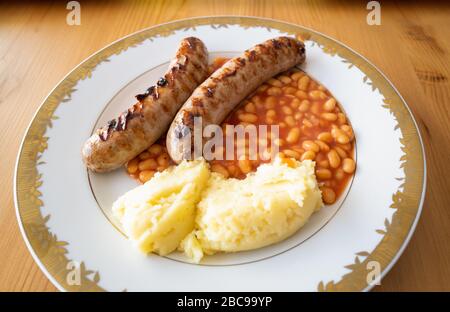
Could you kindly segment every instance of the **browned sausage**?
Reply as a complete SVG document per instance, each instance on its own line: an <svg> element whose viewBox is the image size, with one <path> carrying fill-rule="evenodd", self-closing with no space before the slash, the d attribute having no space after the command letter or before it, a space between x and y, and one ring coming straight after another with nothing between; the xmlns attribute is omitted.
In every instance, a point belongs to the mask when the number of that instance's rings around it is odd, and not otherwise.
<svg viewBox="0 0 450 312"><path fill-rule="evenodd" d="M99 129L87 140L82 149L82 156L86 165L91 171L104 172L118 168L136 156L156 141L168 128L176 113L198 85L205 80L208 74L208 52L202 41L193 37L189 37L182 40L175 57L171 62L168 70L164 76L158 80L157 84L148 88L146 92L136 96L138 102L118 117L108 122L106 126Z"/></svg>
<svg viewBox="0 0 450 312"><path fill-rule="evenodd" d="M169 153L174 161L179 162L183 159L190 158L193 151L187 142L193 143L193 127L194 117L202 117L202 127L212 124L220 124L235 106L264 82L275 75L303 62L305 58L305 48L302 42L290 37L279 37L264 42L246 51L239 57L231 59L215 72L196 89L177 114L167 134L166 143Z"/></svg>

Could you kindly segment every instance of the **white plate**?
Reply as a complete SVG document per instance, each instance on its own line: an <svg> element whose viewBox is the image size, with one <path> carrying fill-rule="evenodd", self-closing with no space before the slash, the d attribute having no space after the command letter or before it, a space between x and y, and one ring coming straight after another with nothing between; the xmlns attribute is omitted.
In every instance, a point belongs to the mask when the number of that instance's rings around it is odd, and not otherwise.
<svg viewBox="0 0 450 312"><path fill-rule="evenodd" d="M425 161L420 135L409 109L388 79L364 58L342 44L314 31L295 25L267 19L240 17L207 17L178 21L150 28L131 35L112 44L87 59L63 79L48 96L36 114L26 134L18 157L15 180L15 198L19 223L31 253L48 278L61 290L80 291L136 291L278 291L367 290L373 286L377 272L385 274L401 254L413 232L421 211L425 185ZM121 233L110 214L110 205L118 196L136 185L122 170L100 175L87 173L80 156L80 147L96 127L113 117L133 103L133 96L148 87L148 83L161 77L181 38L195 36L203 40L212 56L233 56L255 44L279 35L299 36L306 41L307 60L302 69L326 86L342 105L352 123L357 139L356 149L358 169L346 194L334 205L328 206L313 216L306 226L286 241L259 250L207 257L201 265L187 264L182 254L175 253L165 258L154 255L144 256L136 251Z"/></svg>

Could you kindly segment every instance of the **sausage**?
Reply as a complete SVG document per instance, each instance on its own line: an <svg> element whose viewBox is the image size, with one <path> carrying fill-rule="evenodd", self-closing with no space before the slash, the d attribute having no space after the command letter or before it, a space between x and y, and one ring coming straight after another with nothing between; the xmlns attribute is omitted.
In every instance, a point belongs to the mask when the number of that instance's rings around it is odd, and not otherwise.
<svg viewBox="0 0 450 312"><path fill-rule="evenodd" d="M264 82L275 75L303 62L305 58L305 48L302 42L290 37L278 37L264 42L246 51L240 56L232 59L227 62L200 85L182 107L175 117L167 134L166 143L169 154L175 162L191 158L193 151L194 117L202 117L202 129L210 124L220 124L233 109L238 104Z"/></svg>
<svg viewBox="0 0 450 312"><path fill-rule="evenodd" d="M85 143L82 149L82 158L89 169L96 172L104 172L116 169L132 159L151 145L167 130L176 113L197 86L208 77L208 53L203 41L193 37L189 37L182 40L174 58L171 62L165 75L158 80L156 84L147 89L145 93L136 95L138 102L114 119L110 121L103 127L97 130Z"/></svg>

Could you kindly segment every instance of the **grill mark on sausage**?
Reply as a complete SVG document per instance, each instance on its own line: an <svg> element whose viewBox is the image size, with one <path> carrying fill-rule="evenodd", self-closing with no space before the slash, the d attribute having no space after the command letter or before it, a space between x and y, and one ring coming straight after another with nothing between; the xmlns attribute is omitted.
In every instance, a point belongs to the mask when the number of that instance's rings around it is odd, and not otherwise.
<svg viewBox="0 0 450 312"><path fill-rule="evenodd" d="M155 90L155 86L150 86L144 93L136 95L135 97L138 101L142 101L150 95L153 94L154 90Z"/></svg>
<svg viewBox="0 0 450 312"><path fill-rule="evenodd" d="M178 58L182 61L177 63L176 66L172 67L169 73L162 77L157 81L156 86L150 86L144 93L138 94L134 97L140 102L134 105L128 110L124 112L116 119L110 120L105 128L103 128L99 134L99 136L102 141L106 141L111 136L111 132L116 131L124 131L126 128L129 121L137 117L142 117L142 102L146 100L151 95L154 100L159 99L160 95L159 88L170 85L174 80L175 73L180 70L183 70L189 60L186 56L182 55ZM161 106L162 110L166 113L170 111L170 108L167 103L162 103ZM188 85L183 83L182 87L186 92L190 89ZM192 40L188 40L188 44L192 44ZM197 68L201 68L201 66L197 64ZM194 81L198 81L200 79L195 79Z"/></svg>
<svg viewBox="0 0 450 312"><path fill-rule="evenodd" d="M194 50L195 49L196 49L198 41L198 39L193 37L187 37L189 38L185 38L185 39L187 43L189 48Z"/></svg>
<svg viewBox="0 0 450 312"><path fill-rule="evenodd" d="M161 77L157 82L157 86L162 87L166 86L168 84L168 80L164 77Z"/></svg>
<svg viewBox="0 0 450 312"><path fill-rule="evenodd" d="M205 89L204 87L205 93L205 95L208 97L213 97L214 93L214 89L216 89L211 87L206 87Z"/></svg>

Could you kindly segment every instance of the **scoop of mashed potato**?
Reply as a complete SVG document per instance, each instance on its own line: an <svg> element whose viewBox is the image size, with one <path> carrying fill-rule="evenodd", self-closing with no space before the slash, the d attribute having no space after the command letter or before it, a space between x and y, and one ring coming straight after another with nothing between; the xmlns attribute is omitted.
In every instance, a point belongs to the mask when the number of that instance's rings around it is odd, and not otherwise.
<svg viewBox="0 0 450 312"><path fill-rule="evenodd" d="M248 175L244 180L226 179L220 174L212 173L197 209L196 226L195 235L188 237L184 243L184 249L197 263L202 255L199 250L200 245L203 252L209 254L217 252L234 252L259 248L281 241L293 234L306 223L310 216L322 206L321 194L314 173L314 163L308 160L301 162L290 159L288 163L276 158L274 163L261 165L256 172Z"/></svg>
<svg viewBox="0 0 450 312"><path fill-rule="evenodd" d="M196 206L200 199L201 193L207 183L210 173L208 165L204 160L187 161L183 162L179 165L168 169L161 173L157 173L153 178L143 185L139 186L120 197L113 205L113 213L121 223L125 233L134 244L144 253L154 252L164 256L176 249L184 238L194 229L196 212Z"/></svg>
<svg viewBox="0 0 450 312"><path fill-rule="evenodd" d="M177 249L182 250L194 262L199 263L204 255L219 252L234 252L259 248L281 241L293 234L306 223L310 216L322 206L321 194L314 175L314 163L308 160L301 162L291 159L276 159L273 163L261 165L255 173L249 173L244 180L228 179L217 173L210 173L208 165L204 160L186 161L177 166L158 174L146 183L130 191L118 199L113 206L113 212L120 221L126 234L143 253L153 252L165 255Z"/></svg>

